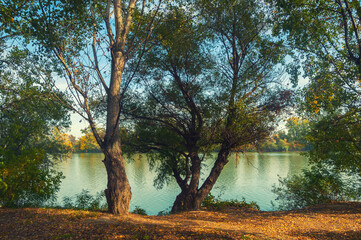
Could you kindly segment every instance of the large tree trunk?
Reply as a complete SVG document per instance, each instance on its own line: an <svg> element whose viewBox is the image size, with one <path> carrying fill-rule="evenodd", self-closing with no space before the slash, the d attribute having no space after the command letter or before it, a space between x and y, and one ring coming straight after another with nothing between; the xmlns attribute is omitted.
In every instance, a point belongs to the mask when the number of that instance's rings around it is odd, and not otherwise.
<svg viewBox="0 0 361 240"><path fill-rule="evenodd" d="M108 178L107 189L105 190L105 194L108 205L108 211L114 214L127 214L129 211L129 206L132 195L131 190L126 174L125 169L124 162L120 154L117 156L105 156L104 162L106 169Z"/></svg>
<svg viewBox="0 0 361 240"><path fill-rule="evenodd" d="M115 37L110 26L110 1L108 1L106 18L108 35L110 37L111 59L111 76L109 88L107 94L107 113L106 132L102 149L105 155L104 163L105 165L108 177L107 189L105 191L109 212L115 214L128 214L130 201L132 195L130 186L126 175L124 162L122 157L120 129L119 124L120 119L121 89L122 76L126 62L125 49L126 41L132 21L132 15L134 10L135 4L137 0L130 0L126 16L123 16L122 9L125 7L121 0L114 0L113 3L114 18L115 24Z"/></svg>
<svg viewBox="0 0 361 240"><path fill-rule="evenodd" d="M197 210L200 209L203 198L198 194L198 190L201 168L201 160L198 155L198 148L192 150L190 154L189 153L192 163L191 171L192 175L189 185L184 186L180 186L182 190L180 194L176 198L171 211L173 213L183 211Z"/></svg>
<svg viewBox="0 0 361 240"><path fill-rule="evenodd" d="M209 175L199 190L198 187L198 180L197 183L197 189L191 184L186 188L182 189L182 192L177 196L172 208L171 212L173 213L182 211L199 210L204 199L209 194L226 164L228 163L228 157L230 153L229 148L224 144L220 150L218 154L217 159ZM196 172L195 174L199 176ZM199 168L200 171L200 165Z"/></svg>
<svg viewBox="0 0 361 240"><path fill-rule="evenodd" d="M132 195L130 186L126 175L124 162L122 157L121 144L120 128L119 126L121 93L120 95L122 73L124 69L125 61L124 57L121 51L113 51L112 64L112 72L110 86L107 101L107 114L106 133L104 141L103 151L105 155L104 163L105 165L108 177L107 189L105 191L109 212L115 214L128 214L130 201Z"/></svg>
<svg viewBox="0 0 361 240"><path fill-rule="evenodd" d="M198 193L198 191L189 192L188 190L184 190L177 196L175 201L173 204L171 212L174 213L184 211L199 210L201 206L201 204L204 198L201 198Z"/></svg>
<svg viewBox="0 0 361 240"><path fill-rule="evenodd" d="M127 214L129 210L129 206L132 194L130 186L126 174L124 161L122 156L121 145L121 140L119 124L119 101L110 100L108 103L108 114L106 134L105 138L103 151L105 155L104 163L106 168L108 179L107 188L105 191L105 195L107 200L109 212L115 214ZM118 99L117 95L114 99Z"/></svg>

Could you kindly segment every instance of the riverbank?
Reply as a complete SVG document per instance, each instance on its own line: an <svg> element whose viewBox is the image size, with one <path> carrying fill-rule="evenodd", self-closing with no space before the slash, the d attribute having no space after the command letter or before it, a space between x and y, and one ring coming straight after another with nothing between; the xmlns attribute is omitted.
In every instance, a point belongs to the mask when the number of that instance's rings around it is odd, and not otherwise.
<svg viewBox="0 0 361 240"><path fill-rule="evenodd" d="M249 209L241 209L231 208L221 211L195 211L166 216L145 216L134 214L126 216L115 216L107 213L61 209L44 209L38 208L10 209L0 208L0 239L361 239L361 202L338 202L336 203L314 206L302 210L275 212L265 212Z"/></svg>

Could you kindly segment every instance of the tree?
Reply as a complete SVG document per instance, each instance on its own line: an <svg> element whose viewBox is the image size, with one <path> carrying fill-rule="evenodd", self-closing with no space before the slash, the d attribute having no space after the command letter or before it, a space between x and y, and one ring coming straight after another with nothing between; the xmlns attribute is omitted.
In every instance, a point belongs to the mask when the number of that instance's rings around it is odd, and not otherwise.
<svg viewBox="0 0 361 240"><path fill-rule="evenodd" d="M307 141L307 135L309 132L309 122L307 119L303 119L298 117L292 117L287 120L286 125L288 131L286 136L288 141L290 144L290 150L303 151L307 151L311 149L310 145Z"/></svg>
<svg viewBox="0 0 361 240"><path fill-rule="evenodd" d="M62 95L56 95L44 87L39 80L40 75L39 71L40 67L35 64L36 56L34 59L28 52L15 49L9 53L6 58L3 53L4 64L0 66L2 73L0 77L0 205L5 206L38 206L43 203L52 198L59 189L59 185L62 177L61 173L56 172L53 167L54 162L61 156L61 144L52 136L52 131L55 126L59 128L68 126L69 122L66 110L59 100L65 98L58 98Z"/></svg>
<svg viewBox="0 0 361 240"><path fill-rule="evenodd" d="M61 152L70 152L72 151L74 146L74 141L73 141L74 136L66 134L67 133L60 132L62 131L58 128L56 126L53 130L53 132L54 140L60 144L61 146Z"/></svg>
<svg viewBox="0 0 361 240"><path fill-rule="evenodd" d="M308 154L314 173L309 172L302 177L307 181L316 176L327 180L327 174L323 176L316 173L321 169L326 172L332 169L335 176L341 175L341 182L335 181L340 187L346 189L345 182L355 188L359 188L357 183L360 179L360 126L361 121L360 114L360 104L361 50L361 41L360 37L361 17L360 1L355 0L289 1L276 1L277 9L276 15L280 22L275 31L287 37L290 45L301 58L304 71L304 77L309 77L309 83L303 90L304 95L300 110L310 122L310 130L306 137L312 147ZM346 180L344 176L351 176L355 177Z"/></svg>
<svg viewBox="0 0 361 240"><path fill-rule="evenodd" d="M311 123L311 131L308 139L313 146L308 157L315 162L331 159L336 166L350 168L360 169L360 160L359 156L360 142L359 134L360 130L360 84L359 80L361 76L361 41L359 33L360 26L361 10L359 1L339 0L325 0L323 1L277 1L278 10L277 15L281 20L276 30L287 35L289 41L296 50L305 57L303 61L304 75L310 79L310 84L304 89L304 103L302 107Z"/></svg>
<svg viewBox="0 0 361 240"><path fill-rule="evenodd" d="M311 160L316 162L331 159L336 166L349 168L352 166L358 169L360 160L358 156L360 147L359 131L360 115L360 86L359 81L361 74L361 40L359 34L361 10L359 1L338 0L317 2L307 1L298 1L289 3L278 1L279 16L282 20L279 29L288 34L288 38L292 45L297 47L298 51L308 57L303 62L305 70L305 76L309 77L310 82L304 91L304 102L303 109L307 112L311 122L312 129L308 139L314 146L309 155Z"/></svg>
<svg viewBox="0 0 361 240"><path fill-rule="evenodd" d="M137 151L150 153L151 162L158 171L157 183L161 185L171 177L175 178L181 190L173 205L172 212L199 209L204 198L208 195L218 178L232 151L240 146L256 142L266 137L271 129L271 121L275 113L282 109L289 96L289 92L283 92L276 97L271 94L267 95L269 84L273 81L275 66L282 58L280 44L266 37L268 20L262 13L262 9L259 5L246 1L225 2L221 1L200 1L195 5L187 5L186 10L179 8L169 8L162 19L166 19L153 31L159 39L145 59L139 80L146 91L138 91L133 98L134 104L129 104L127 114L138 121L132 138L131 132L127 143ZM216 160L204 182L201 184L201 173L205 160L214 148L218 150ZM198 19L193 12L192 6L196 8L195 12L200 13ZM142 103L136 97L148 99Z"/></svg>
<svg viewBox="0 0 361 240"><path fill-rule="evenodd" d="M74 151L77 152L101 152L101 150L98 145L94 136L89 128L82 130L83 135L81 136L74 147ZM98 129L98 132L102 135L104 136L104 130Z"/></svg>
<svg viewBox="0 0 361 240"><path fill-rule="evenodd" d="M131 196L131 189L126 174L122 154L120 130L119 128L121 107L124 93L130 84L133 69L127 68L127 62L139 60L134 59L135 53L144 50L145 44L151 35L153 23L163 1L152 2L132 0L126 1L116 0L112 1L90 0L88 1L34 1L23 17L21 27L23 35L28 41L36 44L41 52L48 54L60 76L67 81L69 94L74 101L68 107L79 114L88 122L96 140L105 156L104 162L108 177L107 189L105 191L109 212L116 214L128 213ZM97 130L96 125L98 113L102 110L106 111L105 127L106 131L103 138Z"/></svg>
<svg viewBox="0 0 361 240"><path fill-rule="evenodd" d="M4 41L8 38L15 36L19 34L19 19L20 17L26 10L30 5L30 0L14 0L10 2L8 1L1 1L0 4L0 41Z"/></svg>
<svg viewBox="0 0 361 240"><path fill-rule="evenodd" d="M288 141L284 132L279 132L278 134L274 134L263 143L262 144L259 148L260 151L269 152L279 152L288 151L289 147L290 149L290 144Z"/></svg>

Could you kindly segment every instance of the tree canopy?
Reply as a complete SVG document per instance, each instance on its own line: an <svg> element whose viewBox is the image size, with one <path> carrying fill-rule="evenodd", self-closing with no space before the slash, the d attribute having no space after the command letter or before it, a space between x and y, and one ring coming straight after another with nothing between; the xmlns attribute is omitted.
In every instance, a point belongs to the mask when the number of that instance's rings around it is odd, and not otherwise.
<svg viewBox="0 0 361 240"><path fill-rule="evenodd" d="M107 169L108 179L107 189L105 190L109 211L116 214L127 213L131 196L131 190L126 174L122 154L120 130L120 111L124 94L130 83L134 69L128 67L128 62L139 61L133 57L139 52L143 51L151 35L156 16L161 6L162 0L154 2L132 0L124 1L119 0L111 1L32 1L27 4L19 24L19 33L24 40L26 44L32 44L38 55L47 57L52 66L54 71L63 82L66 82L66 94L71 100L66 106L76 112L88 122L95 139L105 156L104 163ZM97 126L101 126L104 122L105 134L98 132ZM48 82L55 90L59 85L59 81ZM11 4L5 4L4 10L10 8ZM98 119L99 115L106 116ZM101 110L106 114L99 114Z"/></svg>
<svg viewBox="0 0 361 240"><path fill-rule="evenodd" d="M290 92L284 91L272 92L271 87L276 87L281 75L277 71L277 64L282 61L284 53L279 42L267 33L272 23L264 13L265 9L260 5L247 1L224 2L220 1L197 1L186 9L171 7L166 10L159 25L153 30L156 37L153 48L145 54L138 76L137 89L125 110L125 115L136 121L137 125L126 142L133 150L148 153L152 163L158 173L156 183L160 187L173 176L182 190L174 203L172 212L198 209L218 178L232 151L240 146L261 141L269 135L272 129L272 118L288 103ZM203 184L200 178L204 161L214 149L218 149L218 154L209 174Z"/></svg>
<svg viewBox="0 0 361 240"><path fill-rule="evenodd" d="M22 51L15 49L7 54L7 56L2 55L3 63L1 66L0 87L0 202L1 206L13 206L36 205L43 203L53 197L58 190L62 174L55 171L52 164L66 151L61 150L61 145L54 137L52 133L54 127L65 127L69 125L68 117L66 109L62 103L61 95L57 95L44 87L39 79L40 77L39 70L40 66L33 64L35 59L26 51Z"/></svg>
<svg viewBox="0 0 361 240"><path fill-rule="evenodd" d="M310 130L306 137L312 148L307 154L313 167L311 171L306 171L302 177L290 179L284 185L295 195L302 195L302 189L291 189L295 184L312 183L318 177L318 191L321 195L316 194L312 200L319 201L342 199L345 195L355 199L355 195L350 194L346 185L359 186L360 178L360 122L360 111L361 41L359 33L361 26L361 12L360 1L354 0L330 0L316 1L303 0L299 1L276 1L277 10L275 14L280 20L279 25L275 28L275 32L284 34L294 51L300 57L304 72L304 77L308 78L309 82L302 92L302 102L299 110L310 122ZM334 195L328 195L334 187L339 187ZM351 179L344 179L346 175L355 177Z"/></svg>
<svg viewBox="0 0 361 240"><path fill-rule="evenodd" d="M276 14L281 20L279 25L274 29L285 34L297 53L301 55L304 68L304 76L309 78L310 82L303 91L304 104L301 109L310 118L312 129L309 140L314 146L310 152L310 159L316 162L328 159L333 159L335 166L359 169L360 129L360 85L361 67L360 63L361 55L361 40L359 35L361 10L359 1L337 0L329 0L325 1L277 1L278 12Z"/></svg>

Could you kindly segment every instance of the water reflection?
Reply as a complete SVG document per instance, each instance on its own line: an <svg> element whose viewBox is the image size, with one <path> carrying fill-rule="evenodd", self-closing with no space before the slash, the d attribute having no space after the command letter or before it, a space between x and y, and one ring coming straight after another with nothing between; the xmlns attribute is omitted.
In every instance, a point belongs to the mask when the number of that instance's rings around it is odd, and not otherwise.
<svg viewBox="0 0 361 240"><path fill-rule="evenodd" d="M254 201L258 203L262 210L272 210L271 200L274 200L275 196L271 191L272 185L278 182L278 175L284 177L290 174L296 174L301 172L301 169L307 166L307 162L305 158L297 153L265 153L261 154L253 153L249 153L245 155L240 155L237 162L234 155L230 157L230 162L226 165L212 191L212 195L219 196L223 199L236 199L240 200L244 197L248 201ZM150 214L155 214L171 206L176 196L180 191L174 180L169 185L165 185L163 189L157 190L153 185L153 181L155 177L155 173L149 170L149 164L145 156L138 155L131 161L125 161L127 174L132 190L133 195L130 208L131 210L138 206L144 209ZM103 158L102 154L87 153L85 154L73 154L73 156L59 165L58 170L62 171L66 177L62 183L58 198L61 199L65 196L72 197L85 189L89 190L92 194L102 191L106 188L106 172L102 162ZM206 161L204 168L207 173L211 170L214 160L211 158ZM206 175L202 175L203 181Z"/></svg>

